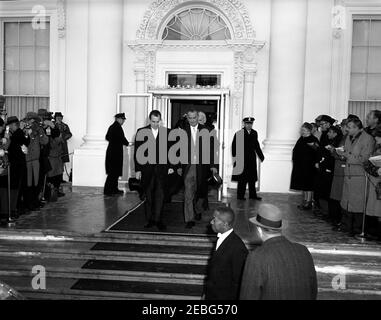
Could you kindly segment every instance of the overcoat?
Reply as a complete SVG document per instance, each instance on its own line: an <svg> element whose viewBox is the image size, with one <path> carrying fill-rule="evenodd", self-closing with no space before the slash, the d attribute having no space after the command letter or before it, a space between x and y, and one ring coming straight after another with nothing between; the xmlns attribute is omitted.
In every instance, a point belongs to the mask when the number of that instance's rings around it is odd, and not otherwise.
<svg viewBox="0 0 381 320"><path fill-rule="evenodd" d="M381 200L377 199L376 188L377 184L381 182L381 176L376 177L369 175L368 176L370 181L368 182L369 187L366 211L366 214L370 216L375 216L381 218ZM373 156L377 156L381 155L381 145L377 145L372 155Z"/></svg>
<svg viewBox="0 0 381 320"><path fill-rule="evenodd" d="M357 136L353 137L348 136L345 142L344 151L345 149L344 156L346 159L346 166L344 172L343 193L341 203L341 207L348 212L356 213L360 213L364 211L365 197L365 171L363 165L369 158L373 151L375 142L373 137L362 130Z"/></svg>
<svg viewBox="0 0 381 320"><path fill-rule="evenodd" d="M47 145L49 141L49 139L44 130L40 127L36 125L32 129L32 133L30 136L30 143L28 147L28 152L26 156L27 168L27 183L28 187L33 186L31 185L37 186L39 181L40 171L40 163L41 147Z"/></svg>
<svg viewBox="0 0 381 320"><path fill-rule="evenodd" d="M235 133L232 144L232 154L233 158L236 158L234 169L233 167L232 181L240 181L249 182L258 180L257 167L257 155L263 162L264 157L258 141L258 135L256 131L252 129L249 134L247 130L244 128ZM242 165L238 162L242 162L242 158L244 162L243 165L243 170L241 173Z"/></svg>
<svg viewBox="0 0 381 320"><path fill-rule="evenodd" d="M121 125L116 121L109 127L106 135L106 139L109 143L107 148L105 161L106 173L107 175L122 176L123 174L123 146L127 146L130 144L125 137L123 129Z"/></svg>
<svg viewBox="0 0 381 320"><path fill-rule="evenodd" d="M307 137L300 137L296 143L293 150L292 157L293 167L291 176L291 180L290 189L296 190L309 191L313 191L315 184L315 178L317 171L315 164L319 162L320 156L318 150L319 140L315 136L311 135ZM314 146L308 145L310 144L314 144Z"/></svg>
<svg viewBox="0 0 381 320"><path fill-rule="evenodd" d="M317 277L313 260L311 254L306 247L300 244L291 242L283 236L278 236L265 241L260 247L250 252L247 258L243 272L240 299L245 300L315 300L317 296Z"/></svg>
<svg viewBox="0 0 381 320"><path fill-rule="evenodd" d="M60 131L64 143L63 144L63 152L62 159L63 163L71 162L70 161L68 146L68 142L67 142L72 136L72 134L69 127L66 123L62 122L60 123L56 123L56 125Z"/></svg>

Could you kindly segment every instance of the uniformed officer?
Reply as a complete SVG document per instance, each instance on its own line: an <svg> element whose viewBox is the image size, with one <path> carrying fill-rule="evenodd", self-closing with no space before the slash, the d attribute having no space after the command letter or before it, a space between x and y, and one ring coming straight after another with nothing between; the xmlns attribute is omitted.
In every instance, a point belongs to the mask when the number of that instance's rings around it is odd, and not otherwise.
<svg viewBox="0 0 381 320"><path fill-rule="evenodd" d="M65 167L65 163L69 163L70 161L68 146L68 141L72 136L72 134L68 125L68 124L64 123L63 120L63 116L61 112L55 112L54 117L56 127L60 130L61 136L63 140L63 151L62 162ZM64 183L63 176L62 178L62 183Z"/></svg>
<svg viewBox="0 0 381 320"><path fill-rule="evenodd" d="M259 157L262 162L264 161L264 157L258 141L258 134L253 128L254 117L247 117L243 119L244 128L235 133L232 145L232 152L233 160L235 157L235 164L233 171L232 180L238 182L237 195L237 199L241 200L245 200L246 183L249 183L249 199L261 200L261 198L257 196L255 184L258 179L256 158Z"/></svg>
<svg viewBox="0 0 381 320"><path fill-rule="evenodd" d="M122 126L126 118L124 113L120 113L115 115L115 121L109 128L106 135L106 139L109 143L106 153L106 171L107 177L104 188L104 195L110 195L123 194L124 192L118 189L118 179L123 173L123 146L127 146L130 144L125 137L124 132Z"/></svg>

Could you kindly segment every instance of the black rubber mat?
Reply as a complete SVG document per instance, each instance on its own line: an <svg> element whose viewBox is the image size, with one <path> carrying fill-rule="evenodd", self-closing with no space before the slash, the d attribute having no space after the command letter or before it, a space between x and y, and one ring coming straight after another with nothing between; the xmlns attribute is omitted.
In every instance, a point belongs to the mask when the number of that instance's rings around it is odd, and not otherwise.
<svg viewBox="0 0 381 320"><path fill-rule="evenodd" d="M173 263L161 263L145 262L123 261L99 260L88 260L82 268L84 269L107 270L131 271L148 272L171 273L196 274L200 274L201 275L206 274L206 266L204 265L183 264Z"/></svg>
<svg viewBox="0 0 381 320"><path fill-rule="evenodd" d="M169 233L191 234L202 235L210 235L214 236L215 234L211 228L210 223L213 217L214 209L219 206L226 206L222 203L214 202L209 204L209 210L205 211L200 221L196 221L196 225L190 229L185 228L183 209L183 202L173 202L164 204L162 216L162 221L168 227L162 232ZM113 225L106 230L110 232L137 232L161 232L155 227L147 228L143 227L148 223L145 216L145 204L142 203L127 214Z"/></svg>
<svg viewBox="0 0 381 320"><path fill-rule="evenodd" d="M212 251L214 246L212 247L181 246L167 245L138 244L120 243L107 243L102 242L95 244L91 250L114 251L120 251L143 252L165 253L182 254L210 255Z"/></svg>
<svg viewBox="0 0 381 320"><path fill-rule="evenodd" d="M90 279L81 279L74 284L71 289L78 290L104 291L113 292L139 293L146 294L178 295L182 295L200 297L203 291L203 286L201 285L171 283L144 282L130 281L103 280Z"/></svg>

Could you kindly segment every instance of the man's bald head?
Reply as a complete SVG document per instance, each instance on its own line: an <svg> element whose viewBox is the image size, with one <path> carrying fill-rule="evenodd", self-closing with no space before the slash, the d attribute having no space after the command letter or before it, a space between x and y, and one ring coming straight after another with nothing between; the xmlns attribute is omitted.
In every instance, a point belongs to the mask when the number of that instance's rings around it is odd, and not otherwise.
<svg viewBox="0 0 381 320"><path fill-rule="evenodd" d="M221 233L221 234L233 228L234 221L235 217L234 211L229 207L224 207L220 206L222 207L217 207L214 211L214 217L211 222L212 228L216 233Z"/></svg>

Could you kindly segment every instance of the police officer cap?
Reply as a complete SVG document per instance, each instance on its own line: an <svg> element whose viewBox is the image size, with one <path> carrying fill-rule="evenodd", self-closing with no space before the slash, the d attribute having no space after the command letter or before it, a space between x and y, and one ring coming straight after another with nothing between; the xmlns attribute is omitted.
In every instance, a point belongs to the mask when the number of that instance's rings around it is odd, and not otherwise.
<svg viewBox="0 0 381 320"><path fill-rule="evenodd" d="M118 118L125 120L126 120L125 113L119 113L115 115L116 120Z"/></svg>
<svg viewBox="0 0 381 320"><path fill-rule="evenodd" d="M320 122L327 122L331 124L331 125L334 124L336 120L331 117L327 115L322 115L320 119Z"/></svg>
<svg viewBox="0 0 381 320"><path fill-rule="evenodd" d="M243 120L244 123L253 123L255 119L254 117L245 117Z"/></svg>

